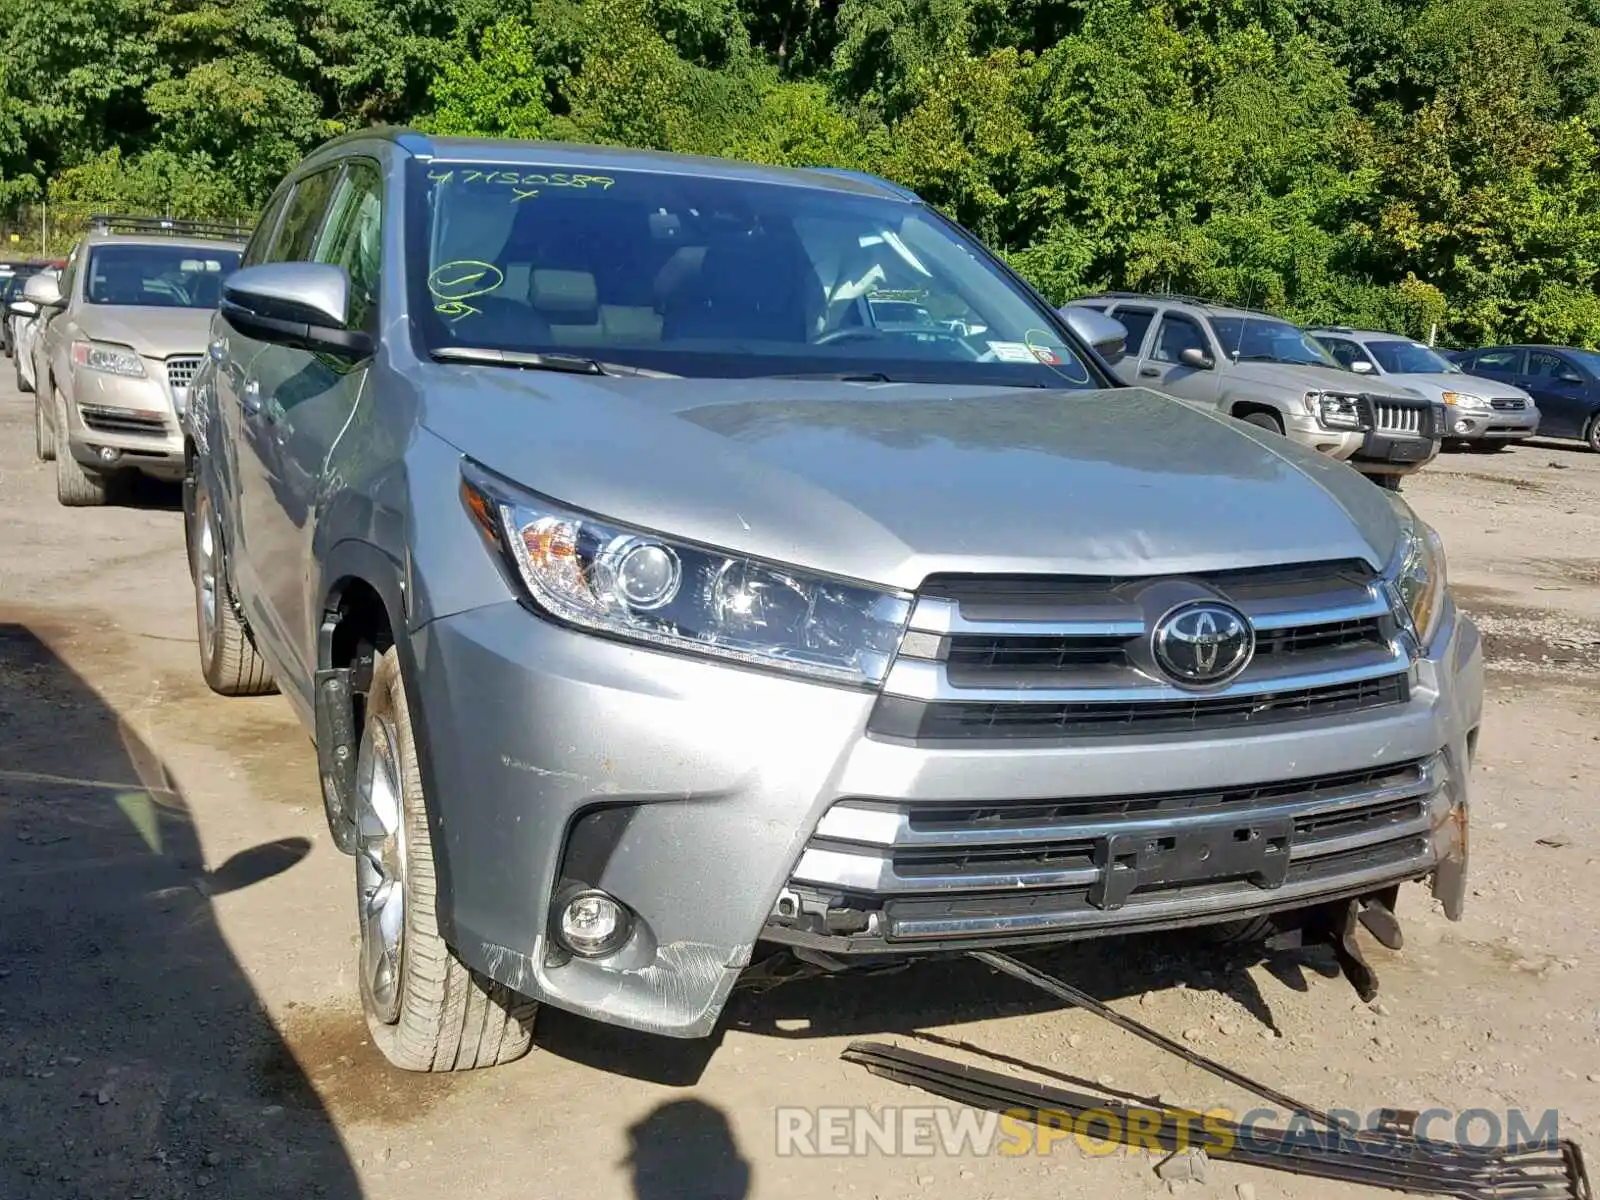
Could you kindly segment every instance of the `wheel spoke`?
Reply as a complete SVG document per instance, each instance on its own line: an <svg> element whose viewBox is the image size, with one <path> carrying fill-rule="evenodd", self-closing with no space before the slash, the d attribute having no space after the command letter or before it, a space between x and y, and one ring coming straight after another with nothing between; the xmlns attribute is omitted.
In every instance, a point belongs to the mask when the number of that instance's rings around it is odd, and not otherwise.
<svg viewBox="0 0 1600 1200"><path fill-rule="evenodd" d="M364 986L375 1016L386 1024L398 1019L405 936L405 861L402 796L398 760L398 742L392 721L383 716L370 721L360 746L357 768L357 843L356 870L361 943L361 968Z"/></svg>

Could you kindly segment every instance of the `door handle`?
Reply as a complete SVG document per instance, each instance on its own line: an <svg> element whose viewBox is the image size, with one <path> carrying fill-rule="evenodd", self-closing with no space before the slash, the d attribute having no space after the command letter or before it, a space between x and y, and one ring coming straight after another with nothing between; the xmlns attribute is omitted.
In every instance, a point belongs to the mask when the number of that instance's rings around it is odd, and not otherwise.
<svg viewBox="0 0 1600 1200"><path fill-rule="evenodd" d="M242 391L241 402L246 413L250 415L256 415L261 412L263 405L259 384L256 380L250 380L245 383Z"/></svg>
<svg viewBox="0 0 1600 1200"><path fill-rule="evenodd" d="M1160 376L1160 369L1152 366L1145 366L1140 368L1138 372L1140 376L1156 378Z"/></svg>

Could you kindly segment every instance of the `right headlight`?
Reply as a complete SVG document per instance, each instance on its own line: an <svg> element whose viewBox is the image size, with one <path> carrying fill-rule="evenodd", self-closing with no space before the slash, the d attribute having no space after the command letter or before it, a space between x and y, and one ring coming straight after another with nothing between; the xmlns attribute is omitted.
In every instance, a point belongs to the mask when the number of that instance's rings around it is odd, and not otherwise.
<svg viewBox="0 0 1600 1200"><path fill-rule="evenodd" d="M98 372L134 378L143 378L146 372L142 359L131 347L90 341L79 341L72 344L72 358L75 365Z"/></svg>
<svg viewBox="0 0 1600 1200"><path fill-rule="evenodd" d="M1476 395L1451 391L1443 391L1442 396L1444 405L1469 409L1487 409L1491 407L1489 401Z"/></svg>
<svg viewBox="0 0 1600 1200"><path fill-rule="evenodd" d="M1307 405L1326 429L1358 429L1363 425L1358 397L1333 393L1307 393Z"/></svg>
<svg viewBox="0 0 1600 1200"><path fill-rule="evenodd" d="M696 545L568 509L522 489L470 462L463 462L462 493L468 512L535 608L560 621L619 638L853 685L881 684L909 618L911 599L908 595Z"/></svg>
<svg viewBox="0 0 1600 1200"><path fill-rule="evenodd" d="M1385 492L1401 521L1401 536L1385 578L1397 616L1411 631L1422 649L1427 648L1443 617L1448 601L1448 586L1445 551L1439 535L1420 518L1401 497Z"/></svg>

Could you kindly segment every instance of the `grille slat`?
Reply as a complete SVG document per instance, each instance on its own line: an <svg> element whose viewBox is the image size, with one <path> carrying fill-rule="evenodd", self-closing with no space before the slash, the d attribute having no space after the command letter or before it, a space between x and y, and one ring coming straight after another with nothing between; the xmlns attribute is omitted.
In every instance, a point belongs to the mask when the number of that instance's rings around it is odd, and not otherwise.
<svg viewBox="0 0 1600 1200"><path fill-rule="evenodd" d="M78 412L88 430L104 434L165 437L168 431L167 418L161 414L79 404Z"/></svg>
<svg viewBox="0 0 1600 1200"><path fill-rule="evenodd" d="M1415 407L1397 405L1378 401L1374 406L1376 427L1379 431L1412 434L1421 434L1423 410Z"/></svg>
<svg viewBox="0 0 1600 1200"><path fill-rule="evenodd" d="M1328 717L1406 702L1412 658L1388 601L1364 562L1332 562L1214 573L1202 577L1124 578L935 578L928 581L914 606L906 648L891 665L868 729L874 735L922 741L1063 738L1245 730L1286 721ZM1239 676L1215 691L1176 687L1152 655L1151 632L1163 614L1184 597L1211 596L1234 605L1255 628L1255 655Z"/></svg>
<svg viewBox="0 0 1600 1200"><path fill-rule="evenodd" d="M1527 407L1526 401L1520 398L1506 397L1497 397L1490 400L1492 408L1498 411L1525 411Z"/></svg>
<svg viewBox="0 0 1600 1200"><path fill-rule="evenodd" d="M175 391L187 389L200 369L202 356L174 356L166 359L166 370L169 387Z"/></svg>

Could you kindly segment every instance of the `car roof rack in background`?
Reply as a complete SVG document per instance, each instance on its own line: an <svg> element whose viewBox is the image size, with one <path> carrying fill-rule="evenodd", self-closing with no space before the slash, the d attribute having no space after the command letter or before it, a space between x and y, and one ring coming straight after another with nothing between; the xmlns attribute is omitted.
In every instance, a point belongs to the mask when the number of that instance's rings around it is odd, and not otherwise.
<svg viewBox="0 0 1600 1200"><path fill-rule="evenodd" d="M169 236L239 240L250 235L251 227L239 221L215 220L188 220L160 217L108 214L98 214L90 218L89 227L91 233L164 234Z"/></svg>

